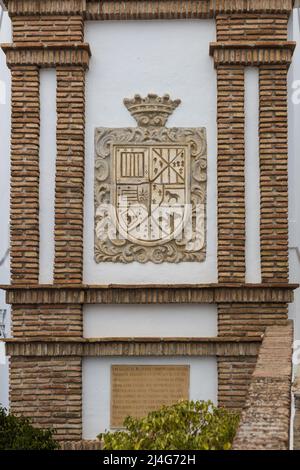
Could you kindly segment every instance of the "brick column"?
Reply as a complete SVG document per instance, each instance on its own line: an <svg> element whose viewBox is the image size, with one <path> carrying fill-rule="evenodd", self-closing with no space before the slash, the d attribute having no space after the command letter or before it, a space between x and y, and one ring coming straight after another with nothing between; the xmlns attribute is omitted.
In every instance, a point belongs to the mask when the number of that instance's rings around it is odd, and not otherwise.
<svg viewBox="0 0 300 470"><path fill-rule="evenodd" d="M220 356L217 358L218 372L218 406L229 408L239 411L243 408L246 398L252 374L254 370L257 358L256 356L231 357L229 356L224 357Z"/></svg>
<svg viewBox="0 0 300 470"><path fill-rule="evenodd" d="M219 282L245 283L245 220L244 179L244 66L258 66L260 70L260 127L259 131L261 175L260 179L261 201L261 260L262 282L287 283L288 279L287 272L288 263L287 256L287 123L286 100L286 72L292 56L294 44L287 41L287 29L288 15L286 11L278 12L267 11L268 6L266 2L260 6L266 9L264 14L249 10L242 12L221 12L216 15L217 42L210 45L210 51L217 69L218 103L218 262ZM260 302L218 303L218 335L243 337L250 336L261 336L267 326L287 324L287 303L279 301L266 303L263 295ZM241 362L229 357L218 357L219 392L219 404L235 408L242 408L244 403L254 364L250 364L247 358L241 358Z"/></svg>
<svg viewBox="0 0 300 470"><path fill-rule="evenodd" d="M39 109L39 70L38 66L15 65L11 67L12 79L12 133L11 156L11 260L12 282L16 284L37 285L39 281L39 124L40 120ZM21 355L10 358L10 404L12 412L31 417L37 426L53 427L56 431L56 438L60 440L77 440L81 438L82 424L81 357L51 357L45 358L37 357L25 358ZM12 331L14 338L24 338L28 341L38 338L51 339L57 338L82 339L82 306L77 304L71 305L30 305L14 304L12 310ZM83 159L83 143L75 148L76 125L80 130L81 142L84 130L80 124L83 120L82 101L78 113L82 121L73 116L69 117L74 148L67 147L65 154L73 157L72 170L70 164L68 174L63 182L63 168L57 179L58 195L63 198L63 186L71 199L73 194L69 188L76 184L76 153ZM65 109L77 109L77 94L73 94L74 84L69 82L72 92L68 94L69 99L74 101L67 104L64 99ZM63 125L64 115L61 107L59 123L61 131L60 150L64 152L63 133ZM74 70L75 80L83 75L82 66ZM77 226L76 207L75 212L71 213ZM69 139L68 128L65 133L65 138ZM83 196L83 188L80 192L81 200ZM62 220L68 220L68 213ZM69 80L71 71L66 76ZM59 211L56 216L59 221Z"/></svg>
<svg viewBox="0 0 300 470"><path fill-rule="evenodd" d="M24 0L24 2L10 2L8 6L12 17L13 31L13 44L3 45L7 60L12 72L12 137L11 226L12 284L39 285L39 76L39 67L55 68L57 72L57 150L55 206L55 254L54 283L82 284L83 183L84 173L84 88L85 72L89 62L90 52L88 44L83 43L84 31L84 1L68 2L54 2L50 1L34 2ZM10 404L12 412L31 417L37 426L54 428L57 432L55 437L59 440L77 441L81 439L82 429L82 402L81 355L71 356L65 347L62 353L54 357L51 350L42 358L39 350L34 356L24 357L24 350L19 349L10 362ZM32 344L39 338L43 343L49 340L56 344L59 339L64 345L67 340L73 342L82 340L82 306L76 294L73 303L57 303L55 298L50 304L45 297L37 303L15 302L12 309L12 332L15 339L24 339L27 345Z"/></svg>
<svg viewBox="0 0 300 470"><path fill-rule="evenodd" d="M81 357L38 357L40 356L30 357L15 356L10 359L10 397L11 411L17 414L30 417L37 426L51 428L56 431L55 440L80 440L82 431L82 395L81 372Z"/></svg>
<svg viewBox="0 0 300 470"><path fill-rule="evenodd" d="M11 203L10 218L11 240L11 281L15 284L37 284L39 276L39 139L40 117L39 92L39 69L35 66L15 66L11 68L12 85L11 158Z"/></svg>
<svg viewBox="0 0 300 470"><path fill-rule="evenodd" d="M260 177L261 199L261 260L262 282L288 282L288 166L287 143L287 65L264 66L260 67L259 77L260 101L260 118L259 127L260 149Z"/></svg>
<svg viewBox="0 0 300 470"><path fill-rule="evenodd" d="M244 68L239 66L221 66L217 67L217 82L218 104L217 111L218 133L218 258L218 272L219 282L243 283L245 279L245 195L244 186L245 182L244 173Z"/></svg>
<svg viewBox="0 0 300 470"><path fill-rule="evenodd" d="M83 209L84 187L84 135L85 113L85 70L82 66L57 67L57 150L56 173L55 208L55 251L54 282L60 284L78 284L82 283L83 249Z"/></svg>

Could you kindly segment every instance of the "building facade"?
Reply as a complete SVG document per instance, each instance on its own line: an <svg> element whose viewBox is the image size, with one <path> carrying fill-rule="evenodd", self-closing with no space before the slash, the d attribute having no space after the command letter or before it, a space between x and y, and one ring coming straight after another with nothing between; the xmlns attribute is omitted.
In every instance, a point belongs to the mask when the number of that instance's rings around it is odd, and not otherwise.
<svg viewBox="0 0 300 470"><path fill-rule="evenodd" d="M272 336L288 341L282 354L291 350L292 333L288 322L288 307L293 301L296 282L289 282L289 246L297 247L297 234L289 244L288 221L288 72L296 44L288 37L292 0L252 0L126 2L70 0L9 0L6 4L12 25L12 42L2 46L11 75L10 285L5 286L7 303L12 306L12 337L5 341L10 363L10 408L15 412L32 417L37 425L55 427L59 441L78 443L95 439L99 433L119 426L134 394L133 388L141 393L146 382L154 383L150 398L139 406L171 396L212 400L222 406L242 411L253 386L251 380L263 372L263 387L280 380L260 365ZM144 197L145 206L160 199L160 190L171 206L193 204L201 204L199 218L192 218L193 248L163 237L164 225L159 223L160 234L148 241L139 229L112 243L104 243L97 232L103 225L99 202L117 206L116 198L121 193L139 203ZM283 370L284 388L291 378L291 369ZM267 347L261 345L267 328L276 328L265 335ZM122 229L121 215L116 226L119 234ZM282 447L289 445L284 437Z"/></svg>

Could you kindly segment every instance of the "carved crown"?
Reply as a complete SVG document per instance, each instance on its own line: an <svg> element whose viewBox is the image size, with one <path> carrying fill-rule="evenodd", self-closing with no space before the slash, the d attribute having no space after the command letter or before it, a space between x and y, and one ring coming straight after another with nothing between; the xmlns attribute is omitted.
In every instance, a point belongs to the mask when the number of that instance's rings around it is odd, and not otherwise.
<svg viewBox="0 0 300 470"><path fill-rule="evenodd" d="M148 96L144 98L137 94L136 94L133 99L124 98L124 104L128 110L138 123L138 126L145 127L164 127L169 117L181 102L181 100L171 100L168 94L161 97L155 94L148 94Z"/></svg>

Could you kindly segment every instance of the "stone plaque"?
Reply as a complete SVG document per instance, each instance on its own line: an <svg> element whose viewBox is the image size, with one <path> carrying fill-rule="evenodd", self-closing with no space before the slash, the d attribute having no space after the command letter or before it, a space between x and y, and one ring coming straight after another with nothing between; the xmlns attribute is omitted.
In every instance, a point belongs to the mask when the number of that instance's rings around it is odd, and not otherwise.
<svg viewBox="0 0 300 470"><path fill-rule="evenodd" d="M161 97L149 94L145 99L137 95L131 100L124 100L125 105L138 122L138 128L96 128L95 133L95 262L136 262L144 263L150 261L155 263L189 261L203 261L205 256L206 154L206 128L170 128L164 127L168 117L179 104L180 100L172 101L168 95Z"/></svg>
<svg viewBox="0 0 300 470"><path fill-rule="evenodd" d="M186 365L117 365L111 366L111 408L110 423L112 428L121 428L126 416L142 417L164 405L169 405L184 399L185 400L189 399L189 387L190 367Z"/></svg>

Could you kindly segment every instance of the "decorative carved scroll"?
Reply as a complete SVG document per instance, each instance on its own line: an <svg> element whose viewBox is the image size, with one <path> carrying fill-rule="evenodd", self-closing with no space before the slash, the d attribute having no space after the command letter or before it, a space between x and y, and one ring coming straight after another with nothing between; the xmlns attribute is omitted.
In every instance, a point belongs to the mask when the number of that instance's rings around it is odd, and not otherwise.
<svg viewBox="0 0 300 470"><path fill-rule="evenodd" d="M179 100L173 101L166 95L161 98L151 95L144 99L136 95L133 100L124 100L126 106L140 125L135 128L96 128L95 134L95 262L107 261L128 263L135 261L142 263L150 261L155 263L189 261L203 261L205 257L205 215L206 193L206 128L169 128L163 127L168 117L179 104Z"/></svg>

